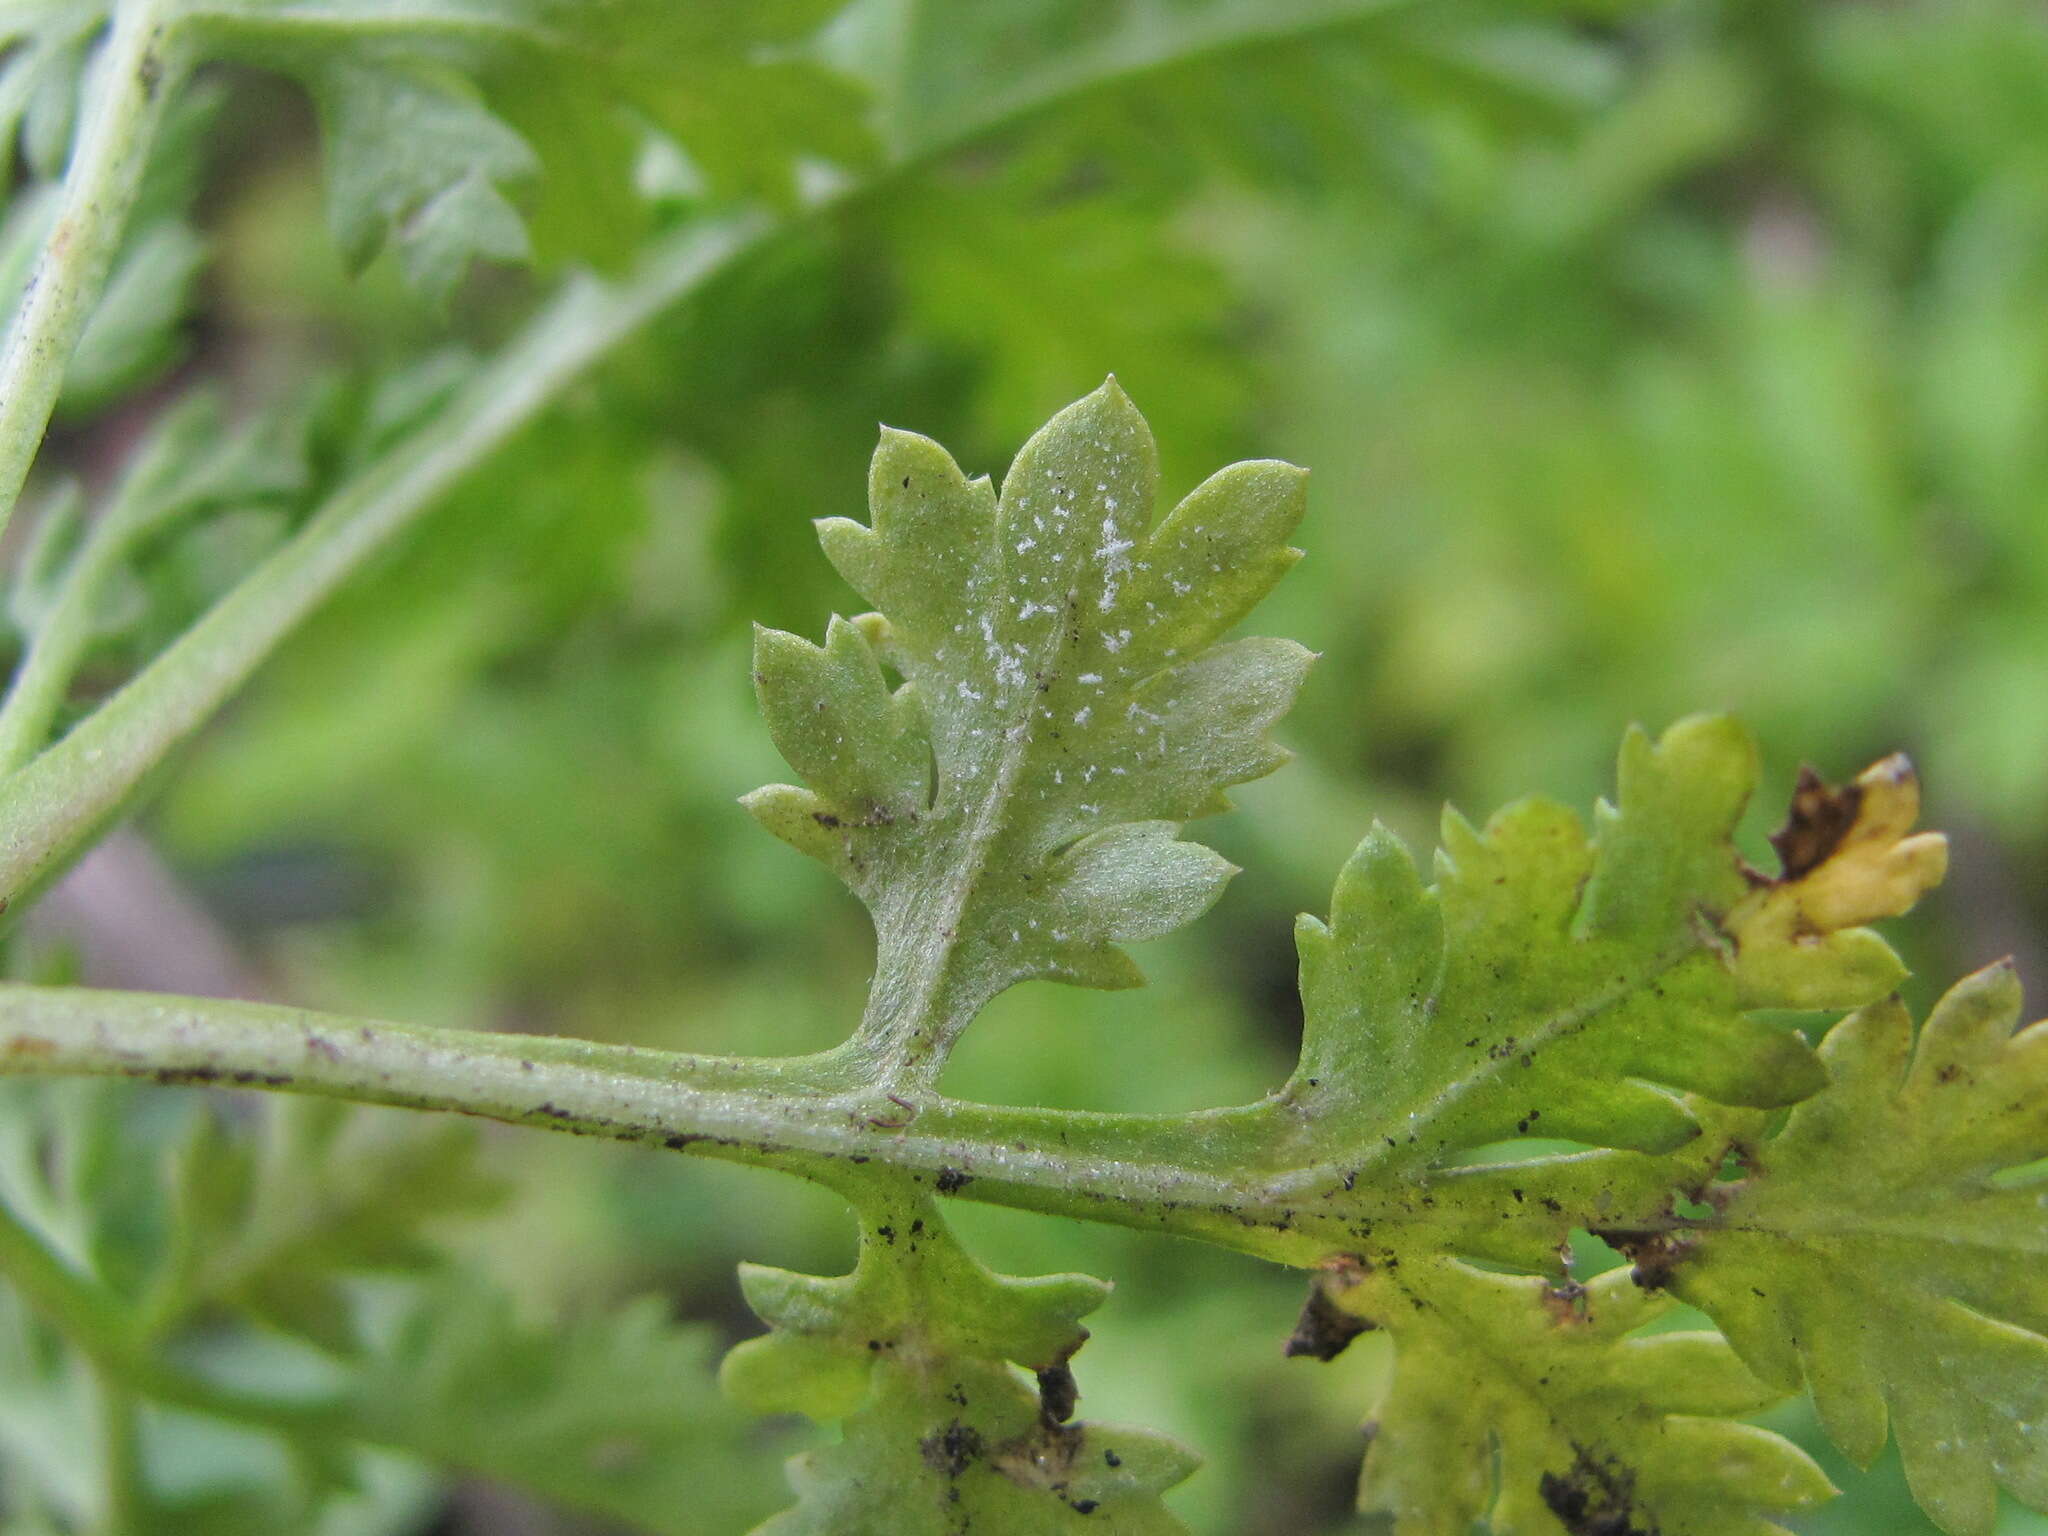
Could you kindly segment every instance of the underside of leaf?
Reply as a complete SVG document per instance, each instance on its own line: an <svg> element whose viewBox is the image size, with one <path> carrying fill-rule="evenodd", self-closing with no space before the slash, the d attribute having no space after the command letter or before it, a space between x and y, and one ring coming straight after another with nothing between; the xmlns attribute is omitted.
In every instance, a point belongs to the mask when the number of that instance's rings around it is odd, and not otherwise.
<svg viewBox="0 0 2048 1536"><path fill-rule="evenodd" d="M861 1257L853 1275L827 1279L750 1267L743 1276L748 1301L775 1331L736 1348L723 1369L728 1392L759 1411L795 1411L844 1426L840 1442L796 1459L790 1469L799 1504L762 1528L763 1536L849 1536L854 1533L948 1536L970 1531L1164 1533L1183 1530L1157 1496L1194 1469L1195 1457L1162 1435L1072 1420L1077 1394L1068 1361L1088 1336L1077 1320L1104 1299L1109 1287L1079 1274L1022 1280L989 1272L959 1248L930 1198L877 1199L864 1208Z"/></svg>
<svg viewBox="0 0 2048 1536"><path fill-rule="evenodd" d="M2000 1485L2034 1508L2048 1508L2048 1189L2035 1165L2048 1156L2048 1023L2017 1031L2021 995L2010 965L1998 964L1958 984L1917 1031L1896 999L1877 1004L1837 1024L1821 1047L1829 1085L1794 1111L1782 1133L1755 1148L1747 1176L1712 1192L1719 1215L1671 1235L1661 1278L1679 1295L1710 1312L1758 1372L1790 1389L1805 1381L1827 1432L1855 1460L1868 1463L1894 1434L1915 1496L1945 1532L1975 1536L1992 1530Z"/></svg>
<svg viewBox="0 0 2048 1536"><path fill-rule="evenodd" d="M1481 1519L1500 1536L1766 1536L1781 1530L1772 1517L1819 1502L1833 1491L1819 1468L1787 1440L1732 1419L1765 1406L1775 1397L1716 1335L1684 1332L1632 1335L1673 1306L1638 1290L1618 1270L1580 1287L1485 1273L1448 1259L1355 1276L1339 1302L1394 1332L1398 1361L1367 1457L1361 1488L1361 1507L1392 1514L1398 1536L1463 1536Z"/></svg>
<svg viewBox="0 0 2048 1536"><path fill-rule="evenodd" d="M1284 463L1250 462L1221 470L1155 524L1156 452L1143 419L1113 381L1055 417L1017 456L999 497L986 478L970 480L935 442L886 431L870 471L871 526L834 518L819 525L827 555L881 613L833 624L823 647L768 630L757 638L756 683L775 742L811 787L771 786L746 802L768 829L834 868L871 906L881 951L864 1037L877 1050L937 1060L984 1001L1011 984L1038 977L1100 987L1134 986L1143 978L1119 945L1175 929L1207 908L1234 870L1212 851L1178 840L1179 823L1227 808L1224 788L1269 773L1286 758L1265 733L1291 702L1311 655L1289 641L1223 638L1299 556L1285 541L1303 512L1303 474Z"/></svg>

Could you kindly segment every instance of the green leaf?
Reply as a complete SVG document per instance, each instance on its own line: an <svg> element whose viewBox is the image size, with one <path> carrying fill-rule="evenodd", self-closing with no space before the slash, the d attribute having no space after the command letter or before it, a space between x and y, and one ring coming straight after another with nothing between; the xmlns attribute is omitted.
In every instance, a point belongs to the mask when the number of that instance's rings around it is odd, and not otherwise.
<svg viewBox="0 0 2048 1536"><path fill-rule="evenodd" d="M62 175L77 118L80 83L91 40L101 27L105 16L104 0L48 0L10 7L0 18L0 162L11 161L18 135L23 156L32 174L47 181Z"/></svg>
<svg viewBox="0 0 2048 1536"><path fill-rule="evenodd" d="M524 1320L507 1296L426 1245L422 1228L489 1203L496 1191L473 1167L471 1128L294 1099L264 1105L254 1137L234 1130L192 1097L118 1083L7 1084L0 1124L0 1193L8 1219L119 1310L127 1349L158 1349L178 1370L235 1396L232 1419L147 1403L141 1427L149 1496L169 1531L317 1530L362 1498L370 1450L402 1453L418 1466L493 1478L541 1497L676 1536L742 1526L770 1508L772 1475L754 1447L759 1432L715 1390L707 1331L673 1323L661 1302L648 1297L600 1317ZM54 1507L89 1513L104 1475L87 1354L0 1293L0 1462ZM193 1475L200 1445L216 1464L209 1476Z"/></svg>
<svg viewBox="0 0 2048 1536"><path fill-rule="evenodd" d="M473 258L515 262L530 254L524 224L501 188L536 173L539 161L527 144L471 94L463 83L423 68L362 65L346 56L321 60L306 76L327 145L328 218L345 257L357 269L367 264L390 234L412 284L438 301L445 301Z"/></svg>
<svg viewBox="0 0 2048 1536"><path fill-rule="evenodd" d="M775 1331L735 1348L722 1371L728 1392L760 1412L795 1411L844 1424L843 1439L790 1464L799 1504L762 1528L762 1536L848 1536L855 1532L934 1536L981 1528L1019 1533L1180 1531L1157 1495L1192 1472L1196 1459L1176 1443L1145 1431L1070 1421L1077 1395L1068 1362L1088 1335L1077 1322L1107 1295L1107 1285L1079 1274L1018 1279L989 1272L958 1247L929 1197L877 1198L863 1211L862 1252L852 1275L825 1279L748 1266L742 1273L747 1300ZM1035 1389L1012 1366L1036 1373Z"/></svg>
<svg viewBox="0 0 2048 1536"><path fill-rule="evenodd" d="M1822 1072L1800 1037L1752 1009L1870 1001L1902 973L1882 939L1848 924L1900 910L1940 874L1940 838L1903 838L1912 814L1903 801L1863 800L1873 818L1779 882L1748 872L1730 838L1757 775L1749 738L1729 720L1696 719L1673 726L1658 743L1632 731L1621 752L1618 806L1599 806L1590 838L1574 812L1540 799L1509 806L1479 831L1449 812L1434 886L1426 888L1406 854L1383 829L1366 838L1339 879L1329 923L1305 917L1299 926L1306 1022L1302 1062L1287 1092L1312 1147L1382 1165L1425 1170L1470 1149L1518 1137L1552 1137L1654 1153L1673 1151L1699 1133L1686 1091L1725 1104L1775 1108L1818 1090ZM1775 917L1821 882L1858 886L1873 859L1893 874L1881 899L1806 905L1801 923Z"/></svg>
<svg viewBox="0 0 2048 1536"><path fill-rule="evenodd" d="M66 412L88 410L111 401L169 363L181 348L179 330L206 256L206 242L183 220L167 219L138 230L124 248L69 364L60 408Z"/></svg>
<svg viewBox="0 0 2048 1536"><path fill-rule="evenodd" d="M284 1100L264 1120L262 1141L227 1135L210 1115L202 1117L172 1164L175 1212L174 1272L163 1277L153 1299L153 1325L165 1329L202 1304L229 1305L344 1355L358 1346L353 1304L341 1282L350 1275L428 1270L437 1256L420 1238L421 1229L452 1215L480 1212L496 1202L502 1190L474 1166L474 1137L464 1125L428 1125L393 1134L393 1127L330 1102Z"/></svg>
<svg viewBox="0 0 2048 1536"><path fill-rule="evenodd" d="M208 247L191 223L191 207L201 187L206 160L202 140L216 118L221 92L203 87L180 98L158 130L157 146L106 281L67 365L59 407L67 416L92 412L147 380L175 359L183 347L182 330ZM0 232L0 311L10 311L19 303L57 212L61 190L52 182L25 185L12 200ZM0 146L8 142L12 132L6 120L7 66L0 66ZM6 64L23 68L38 59L38 46L30 41ZM5 23L0 23L0 48L4 48Z"/></svg>
<svg viewBox="0 0 2048 1536"><path fill-rule="evenodd" d="M661 1297L644 1297L599 1315L522 1322L508 1296L452 1275L410 1298L382 1323L349 1393L355 1431L370 1442L405 1451L436 1466L485 1476L544 1498L670 1536L738 1530L772 1506L772 1462L763 1462L753 1422L719 1394L710 1365L714 1342L707 1328L676 1324Z"/></svg>
<svg viewBox="0 0 2048 1536"><path fill-rule="evenodd" d="M1017 456L999 497L985 478L969 481L939 445L905 432L885 431L870 473L871 527L828 518L819 533L833 564L884 613L834 625L823 648L771 631L758 636L755 677L775 743L812 788L776 786L748 797L749 808L771 831L834 868L874 912L881 956L866 1029L871 1042L914 1058L942 1054L982 1003L1009 985L1035 976L1111 988L1143 979L1118 944L1166 932L1203 911L1232 871L1217 855L1175 838L1180 822L1227 808L1224 787L1269 773L1285 759L1265 731L1287 709L1311 656L1291 641L1220 639L1299 557L1285 542L1303 511L1303 474L1278 462L1243 463L1218 472L1155 525L1156 453L1144 421L1113 381L1055 417ZM883 667L905 679L892 693Z"/></svg>
<svg viewBox="0 0 2048 1536"><path fill-rule="evenodd" d="M398 8L368 0L212 0L188 11L208 49L301 78L319 107L327 152L329 218L347 256L360 266L388 242L396 246L410 281L432 297L444 300L471 260L521 261L533 253L622 263L650 223L634 179L648 124L673 137L720 196L793 198L795 166L803 156L854 164L869 154L858 91L847 81L799 55L799 46L834 7L815 0L733 0L680 7L661 0L476 0Z"/></svg>
<svg viewBox="0 0 2048 1536"><path fill-rule="evenodd" d="M1719 1336L1690 1332L1636 1333L1674 1309L1674 1303L1633 1287L1625 1271L1612 1271L1581 1287L1481 1271L1441 1258L1348 1277L1331 1292L1338 1305L1391 1330L1398 1364L1381 1404L1361 1486L1361 1507L1393 1515L1397 1536L1464 1536L1481 1519L1499 1536L1588 1536L1659 1531L1666 1536L1765 1536L1781 1528L1769 1517L1815 1504L1834 1492L1819 1468L1792 1444L1764 1430L1730 1420L1765 1407L1779 1394L1750 1374Z"/></svg>
<svg viewBox="0 0 2048 1536"><path fill-rule="evenodd" d="M1025 0L1011 5L951 9L944 25L918 25L902 43L912 55L900 69L899 89L885 98L902 153L913 154L1073 92L1078 83L1165 67L1369 21L1391 8L1388 0L1070 0Z"/></svg>
<svg viewBox="0 0 2048 1536"><path fill-rule="evenodd" d="M290 399L230 430L214 397L200 392L180 400L152 424L104 507L87 523L75 488L61 487L46 504L7 594L6 612L31 645L0 712L0 756L12 767L40 750L58 725L74 678L95 649L115 642L147 641L151 629L173 628L210 602L219 589L205 590L204 575L218 583L237 575L262 551L245 547L277 536L308 480L305 412ZM243 548L207 546L207 539L239 532ZM205 570L196 584L180 568L180 556Z"/></svg>
<svg viewBox="0 0 2048 1536"><path fill-rule="evenodd" d="M621 265L652 225L634 178L650 125L679 143L717 196L792 200L801 159L857 164L872 158L862 95L852 82L802 55L805 42L836 7L824 0L731 0L677 7L666 0L443 0L399 7L376 0L191 0L166 15L164 46L174 31L193 59L234 59L298 79L317 105L326 154L328 219L347 259L358 268L391 244L411 284L443 303L473 261L586 258ZM108 12L104 0L26 6L24 15L0 17L0 144L20 138L32 171L46 180L60 175L73 138L82 75ZM149 295L136 268L126 299L134 305ZM163 251L150 269L161 283L169 273Z"/></svg>
<svg viewBox="0 0 2048 1536"><path fill-rule="evenodd" d="M352 1319L339 1331L319 1325L349 1318L349 1306L334 1290L344 1276L424 1270L436 1260L419 1233L432 1220L489 1207L500 1191L474 1168L474 1134L462 1124L413 1123L320 1101L283 1100L270 1107L255 1135L231 1133L210 1109L188 1099L115 1083L83 1083L37 1092L10 1083L0 1135L0 1198L19 1221L134 1309L134 1326L143 1334L166 1334L223 1305L301 1332L339 1352L354 1348Z"/></svg>
<svg viewBox="0 0 2048 1536"><path fill-rule="evenodd" d="M89 1513L106 1481L106 1452L95 1424L102 1379L121 1385L121 1352L171 1342L202 1369L282 1327L342 1356L361 1347L360 1328L343 1277L425 1267L435 1260L418 1235L421 1222L491 1196L468 1163L473 1134L319 1103L282 1104L263 1116L261 1151L226 1132L207 1103L115 1081L45 1085L9 1084L0 1096L0 1217L97 1295L120 1321L122 1337L71 1341L8 1295L0 1309L0 1398L22 1411L0 1417L0 1452L22 1487L58 1509ZM352 1487L356 1447L343 1438L326 1449L338 1470L308 1488L268 1436L240 1427L223 1442L212 1488L195 1490L175 1445L189 1423L150 1407L139 1426L146 1473L142 1494L167 1529L264 1529L228 1519L229 1503L308 1530L319 1499ZM294 1406L292 1387L282 1385L278 1419L289 1423ZM313 1374L324 1382L337 1375L330 1359ZM53 1432L65 1442L61 1456L44 1443Z"/></svg>
<svg viewBox="0 0 2048 1536"><path fill-rule="evenodd" d="M2009 964L1996 965L1957 984L1918 1030L1894 998L1840 1022L1821 1045L1829 1086L1795 1110L1780 1134L1753 1147L1747 1176L1710 1192L1719 1214L1665 1239L1657 1270L1677 1294L1709 1311L1760 1375L1789 1389L1805 1381L1830 1438L1865 1465L1883 1448L1889 1423L1915 1497L1945 1532L1973 1536L1992 1530L2000 1485L2034 1508L2048 1509L2048 1200L2039 1163L2048 1156L2048 1024L2014 1032L2020 1018L2020 987Z"/></svg>
<svg viewBox="0 0 2048 1536"><path fill-rule="evenodd" d="M900 189L877 208L878 236L894 255L905 325L974 359L976 387L969 397L985 438L1007 442L1042 419L1046 410L1067 398L1073 381L1099 374L1110 364L1147 402L1161 438L1191 449L1227 439L1247 406L1241 339L1229 323L1236 313L1221 273L1177 241L1164 208L1126 196L1074 196L1075 168L1063 157L1049 166L1035 161L997 177L978 164L971 175L924 178Z"/></svg>

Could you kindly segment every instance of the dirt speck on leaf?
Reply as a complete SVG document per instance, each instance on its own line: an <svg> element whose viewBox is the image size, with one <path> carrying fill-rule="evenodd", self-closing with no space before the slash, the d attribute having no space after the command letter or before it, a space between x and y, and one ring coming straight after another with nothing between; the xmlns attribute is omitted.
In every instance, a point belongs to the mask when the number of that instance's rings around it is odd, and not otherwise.
<svg viewBox="0 0 2048 1536"><path fill-rule="evenodd" d="M1294 1330L1284 1346L1285 1357L1307 1356L1325 1363L1335 1359L1361 1334L1374 1328L1373 1323L1344 1309L1330 1295L1328 1277L1318 1276L1312 1283Z"/></svg>
<svg viewBox="0 0 2048 1536"><path fill-rule="evenodd" d="M1634 1473L1614 1462L1600 1462L1580 1451L1568 1474L1544 1473L1538 1487L1547 1508L1573 1536L1660 1536L1656 1524L1641 1520L1634 1501Z"/></svg>

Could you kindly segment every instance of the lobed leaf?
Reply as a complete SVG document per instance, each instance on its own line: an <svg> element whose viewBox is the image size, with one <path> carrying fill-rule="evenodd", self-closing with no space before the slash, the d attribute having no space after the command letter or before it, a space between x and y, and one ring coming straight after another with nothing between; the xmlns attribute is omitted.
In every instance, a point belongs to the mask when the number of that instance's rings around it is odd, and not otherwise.
<svg viewBox="0 0 2048 1536"><path fill-rule="evenodd" d="M110 1358L100 1338L97 1360L0 1290L0 1514L46 1505L96 1529L98 1490L106 1484L95 1375L108 1375L142 1399L143 1501L151 1531L318 1530L376 1492L378 1453L399 1452L413 1467L486 1476L539 1496L675 1536L741 1525L768 1507L770 1494L751 1446L759 1433L714 1390L705 1330L677 1325L653 1298L598 1318L525 1321L505 1295L427 1245L422 1229L491 1201L496 1190L474 1167L469 1127L367 1113L320 1101L277 1100L239 1134L194 1099L118 1083L8 1084L0 1130L0 1221L43 1250L133 1331ZM123 1382L122 1349L148 1351L234 1398L229 1418L155 1400L157 1378ZM421 1477L416 1469L392 1498L417 1509ZM204 1479L184 1475L195 1457L210 1467Z"/></svg>
<svg viewBox="0 0 2048 1536"><path fill-rule="evenodd" d="M650 124L682 147L711 193L792 200L797 163L806 158L857 164L870 156L860 93L847 79L802 56L800 46L836 7L830 0L733 0L677 7L662 0L444 0L400 7L378 0L186 0L164 22L193 60L231 58L298 79L316 104L326 153L328 219L347 260L360 267L390 244L411 284L442 303L472 262L578 257L622 265L652 222L634 178ZM0 18L0 145L21 139L31 169L46 180L61 174L75 134L80 80L108 14L107 0L62 0ZM183 254L157 250L148 268L165 280ZM137 308L151 295L131 290Z"/></svg>
<svg viewBox="0 0 2048 1536"><path fill-rule="evenodd" d="M439 1256L422 1238L422 1230L451 1216L476 1213L494 1205L503 1191L475 1167L473 1134L463 1125L427 1126L404 1136L335 1102L285 1100L263 1120L261 1139L228 1134L213 1116L201 1115L171 1161L173 1241L148 1299L153 1330L168 1330L202 1307L227 1306L342 1355L359 1346L354 1300L345 1285L351 1275L429 1271Z"/></svg>
<svg viewBox="0 0 2048 1536"><path fill-rule="evenodd" d="M407 1452L437 1467L480 1475L553 1501L668 1536L736 1530L768 1508L773 1496L757 1447L758 1429L714 1387L710 1330L674 1322L664 1299L648 1295L598 1316L523 1321L508 1297L451 1274L406 1299L379 1324L349 1387L346 1415L365 1441Z"/></svg>
<svg viewBox="0 0 2048 1536"><path fill-rule="evenodd" d="M1730 914L1725 926L1739 947L1736 971L1744 992L1775 1006L1852 1007L1894 984L1903 973L1886 945L1858 925L1904 913L1946 873L1947 843L1936 833L1909 834L1919 810L1918 782L1909 760L1895 753L1838 790L1823 784L1810 767L1802 773L1786 826L1772 837L1785 867L1782 879L1764 884Z"/></svg>
<svg viewBox="0 0 2048 1536"><path fill-rule="evenodd" d="M397 246L414 285L443 298L471 259L521 260L531 251L623 263L651 222L634 180L649 123L679 143L715 193L790 198L796 162L805 156L855 163L867 155L858 94L845 80L792 51L834 8L823 0L735 0L681 7L656 0L474 0L402 9L369 0L214 0L194 13L217 49L303 79L319 107L329 156L328 205L337 236L354 261L366 261L386 239Z"/></svg>
<svg viewBox="0 0 2048 1536"><path fill-rule="evenodd" d="M869 1031L940 1054L984 1000L1035 976L1100 987L1134 986L1143 978L1117 945L1167 931L1205 910L1233 870L1211 851L1177 840L1178 823L1227 808L1225 787L1272 772L1285 758L1265 734L1290 703L1311 655L1289 641L1221 639L1299 557L1285 542L1303 511L1302 472L1270 461L1223 469L1155 524L1156 452L1143 419L1113 381L1053 418L1020 452L998 496L986 478L969 480L939 445L908 433L885 431L870 473L871 526L828 518L819 533L833 564L883 613L833 624L823 648L768 630L757 639L756 680L771 734L811 788L769 787L746 801L767 828L834 868L873 910L880 952ZM892 692L883 668L904 679Z"/></svg>
<svg viewBox="0 0 2048 1536"><path fill-rule="evenodd" d="M1337 1304L1392 1331L1398 1362L1378 1413L1361 1485L1361 1507L1393 1515L1396 1536L1463 1536L1481 1519L1499 1536L1567 1536L1653 1532L1669 1536L1767 1536L1782 1529L1773 1517L1817 1503L1834 1492L1819 1468L1789 1441L1733 1418L1765 1407L1778 1394L1753 1376L1718 1335L1684 1332L1636 1333L1673 1309L1673 1303L1634 1288L1624 1271L1613 1271L1582 1287L1483 1272L1448 1258L1348 1276L1333 1290Z"/></svg>
<svg viewBox="0 0 2048 1536"><path fill-rule="evenodd" d="M1306 1022L1301 1064L1287 1092L1306 1149L1423 1169L1491 1143L1535 1135L1654 1153L1672 1152L1699 1132L1684 1095L1765 1109L1797 1102L1822 1086L1823 1072L1799 1036L1754 1009L1867 1002L1891 986L1903 970L1877 935L1848 925L1901 910L1941 872L1939 836L1910 837L1911 769L1881 764L1856 831L1776 883L1746 869L1731 836L1756 778L1754 751L1742 730L1727 720L1693 719L1674 726L1657 742L1632 731L1621 752L1618 805L1598 807L1590 838L1575 813L1545 800L1520 801L1477 830L1449 812L1432 887L1383 828L1368 836L1339 878L1329 923L1305 917L1299 926ZM1817 891L1861 893L1830 901Z"/></svg>
<svg viewBox="0 0 2048 1536"><path fill-rule="evenodd" d="M958 1247L929 1196L878 1198L864 1210L860 1258L852 1275L825 1279L748 1266L742 1278L748 1301L775 1331L734 1349L722 1372L728 1392L759 1411L796 1411L844 1425L841 1441L795 1459L790 1469L799 1504L761 1528L761 1536L866 1532L943 1536L962 1531L1161 1533L1183 1530L1157 1496L1192 1472L1196 1458L1169 1439L1145 1431L1071 1421L1077 1395L1068 1362L1088 1335L1077 1321L1103 1301L1108 1285L1078 1274L1019 1279L989 1272Z"/></svg>
<svg viewBox="0 0 2048 1536"><path fill-rule="evenodd" d="M48 0L44 3L15 5L0 14L0 160L11 164L17 143L31 175L50 181L62 174L77 120L80 87L92 40L102 27L106 12L105 0Z"/></svg>
<svg viewBox="0 0 2048 1536"><path fill-rule="evenodd" d="M2010 964L1998 964L1957 984L1918 1030L1896 998L1876 1004L1838 1023L1821 1045L1828 1086L1794 1110L1781 1133L1750 1148L1747 1176L1710 1192L1719 1214L1660 1242L1654 1277L1711 1314L1759 1375L1788 1389L1807 1384L1824 1428L1852 1459L1866 1464L1896 1435L1913 1495L1946 1532L1972 1536L1992 1530L2000 1485L2034 1508L2048 1509L2048 1193L2038 1165L2048 1154L2048 1024L2017 1031L2021 994Z"/></svg>

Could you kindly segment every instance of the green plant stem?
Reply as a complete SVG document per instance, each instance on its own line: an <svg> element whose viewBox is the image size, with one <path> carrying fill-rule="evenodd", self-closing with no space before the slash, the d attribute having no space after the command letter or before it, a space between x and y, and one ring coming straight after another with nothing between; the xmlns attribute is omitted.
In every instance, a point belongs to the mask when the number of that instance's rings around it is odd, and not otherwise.
<svg viewBox="0 0 2048 1536"><path fill-rule="evenodd" d="M766 219L742 217L696 227L656 249L628 282L613 287L587 277L573 278L512 346L472 380L439 415L324 504L298 534L62 741L0 783L0 891L16 906L61 870L92 837L117 817L153 767L200 726L297 624L363 562L416 519L442 493L527 422L569 381L648 318L762 237Z"/></svg>
<svg viewBox="0 0 2048 1536"><path fill-rule="evenodd" d="M509 346L438 414L327 501L293 540L256 570L211 612L52 749L0 781L0 899L15 913L121 813L156 765L204 723L291 630L357 567L425 512L440 494L532 419L583 371L655 315L681 301L781 227L764 214L748 214L690 226L655 245L627 278L612 285L574 277ZM812 213L878 194L917 168L1063 100L1238 47L1264 45L1359 21L1387 9L1393 0L1299 0L1271 18L1203 32L1177 53L1146 29L1119 33L1066 70L1049 71L917 135L888 167L869 182L820 199ZM147 7L138 0L122 13L132 31ZM0 423L14 410L0 372ZM14 475L16 489L35 447L29 440ZM0 425L0 470L10 461L7 429ZM14 495L0 472L0 504ZM48 402L29 438L39 438Z"/></svg>
<svg viewBox="0 0 2048 1536"><path fill-rule="evenodd" d="M103 1536L147 1536L147 1504L140 1449L138 1400L131 1386L103 1363L96 1371L105 1501L99 1529Z"/></svg>
<svg viewBox="0 0 2048 1536"><path fill-rule="evenodd" d="M1259 1107L1156 1117L984 1106L924 1093L895 1095L849 1078L835 1055L774 1059L699 1056L569 1039L476 1032L343 1018L276 1006L78 989L0 986L0 1074L106 1074L164 1083L260 1088L475 1115L518 1125L642 1143L800 1173L840 1187L870 1164L908 1172L945 1195L1201 1238L1290 1263L1310 1263L1341 1245L1338 1215L1316 1216L1303 1192L1239 1170L1255 1168L1270 1122Z"/></svg>
<svg viewBox="0 0 2048 1536"><path fill-rule="evenodd" d="M162 113L183 64L165 22L163 0L125 0L114 8L112 26L93 65L81 110L81 129L68 165L58 208L0 352L0 530L7 525L60 393L65 369L96 304L123 236Z"/></svg>
<svg viewBox="0 0 2048 1536"><path fill-rule="evenodd" d="M95 616L106 587L133 543L135 526L118 504L96 523L64 575L47 614L35 628L0 710L0 774L11 773L43 747L93 636Z"/></svg>

